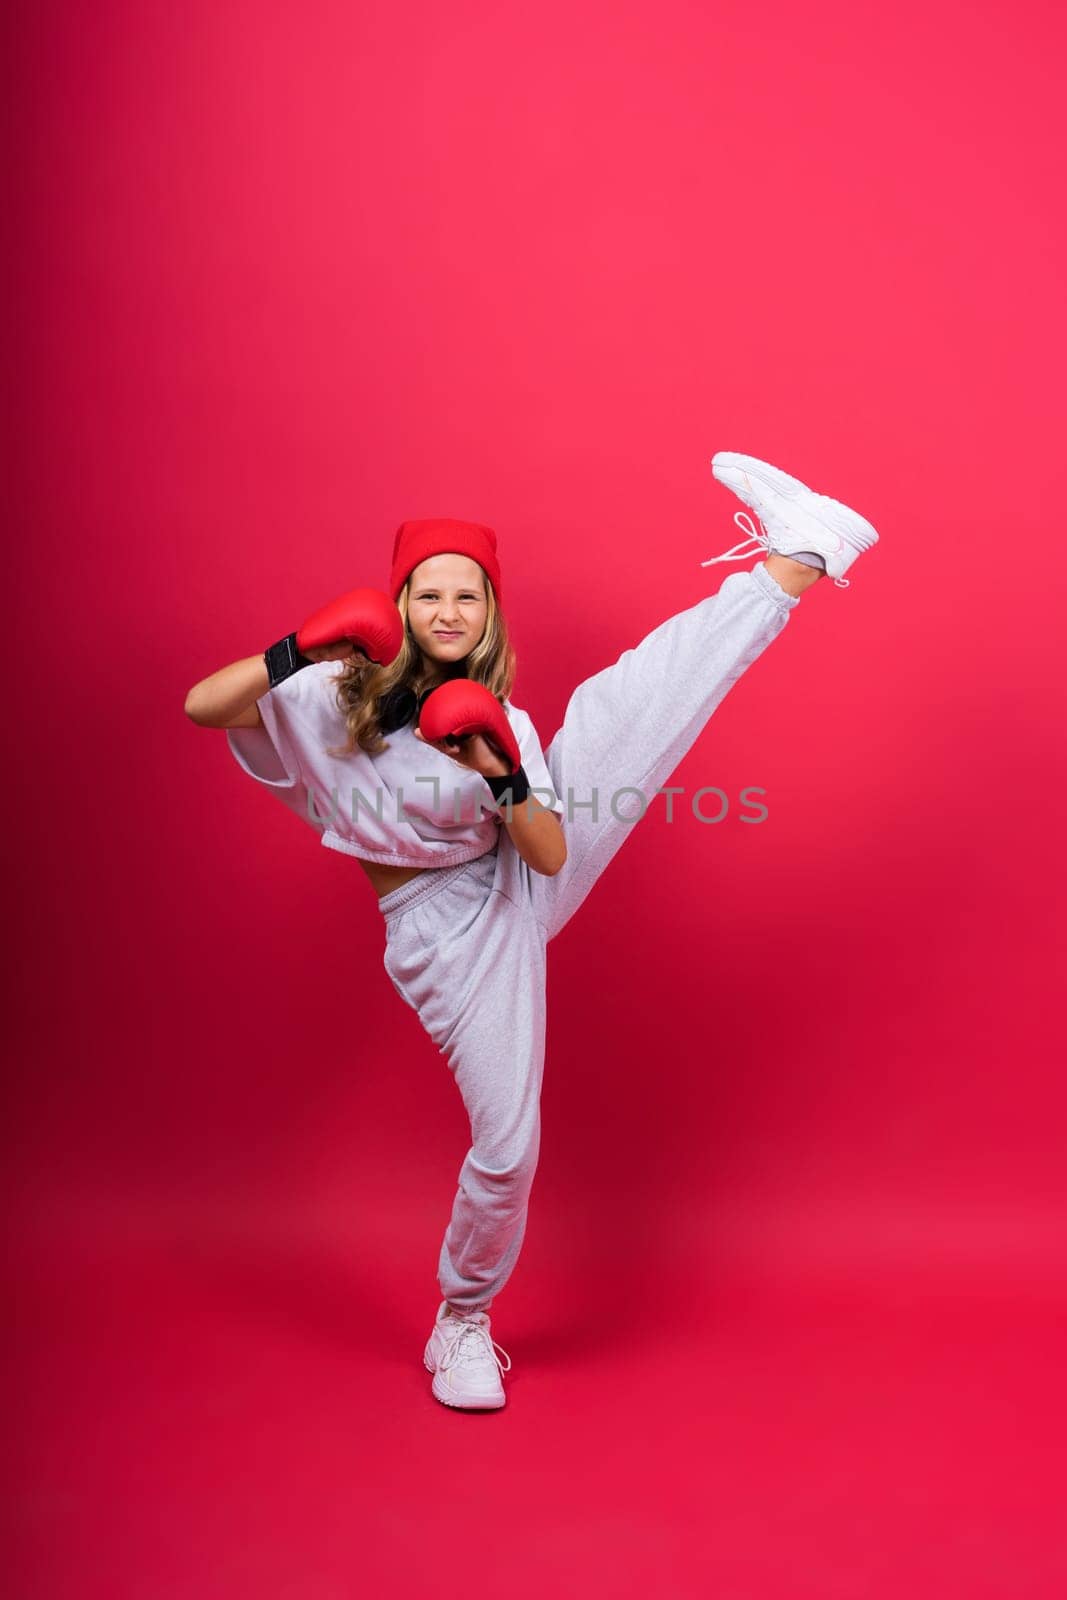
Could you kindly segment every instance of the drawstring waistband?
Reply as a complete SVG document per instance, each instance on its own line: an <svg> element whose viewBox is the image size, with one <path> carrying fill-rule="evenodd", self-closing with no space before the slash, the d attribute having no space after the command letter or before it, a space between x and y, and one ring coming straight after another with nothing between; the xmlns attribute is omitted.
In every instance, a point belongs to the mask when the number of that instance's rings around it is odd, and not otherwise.
<svg viewBox="0 0 1067 1600"><path fill-rule="evenodd" d="M445 868L429 868L422 871L415 877L379 898L378 906L386 921L396 914L442 891L459 876L470 869L475 862L483 860L482 856ZM495 855L498 847L496 843L486 855Z"/></svg>

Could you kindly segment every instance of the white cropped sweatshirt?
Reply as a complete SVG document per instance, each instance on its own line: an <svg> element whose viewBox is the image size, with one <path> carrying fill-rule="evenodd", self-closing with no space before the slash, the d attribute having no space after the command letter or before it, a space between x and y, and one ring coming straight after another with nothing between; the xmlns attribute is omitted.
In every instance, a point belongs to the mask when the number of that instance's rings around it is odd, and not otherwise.
<svg viewBox="0 0 1067 1600"><path fill-rule="evenodd" d="M257 700L263 727L226 729L229 748L243 770L268 788L318 832L323 846L379 863L404 867L447 867L479 857L492 849L503 821L484 777L414 737L414 722L385 735L387 748L375 756L358 749L346 756L329 756L327 747L343 746L348 736L344 716L336 700L337 662L320 662L297 671ZM515 735L533 796L560 815L564 807L555 792L536 731L528 714L506 700L502 703Z"/></svg>

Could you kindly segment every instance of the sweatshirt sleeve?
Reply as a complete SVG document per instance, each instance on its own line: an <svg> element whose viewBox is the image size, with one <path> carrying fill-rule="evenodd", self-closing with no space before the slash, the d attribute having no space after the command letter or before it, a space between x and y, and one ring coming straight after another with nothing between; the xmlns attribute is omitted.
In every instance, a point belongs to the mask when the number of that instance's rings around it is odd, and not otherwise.
<svg viewBox="0 0 1067 1600"><path fill-rule="evenodd" d="M534 797L544 806L559 815L563 813L563 802L557 797L551 775L547 766L538 735L531 718L525 711L506 703L506 709L520 749L521 761Z"/></svg>
<svg viewBox="0 0 1067 1600"><path fill-rule="evenodd" d="M322 746L341 740L344 730L340 711L332 721L327 714L328 677L336 668L336 663L318 663L292 674L256 701L263 722L261 727L227 729L227 744L241 769L268 789L320 834L324 825L316 820L308 803L308 788L305 778Z"/></svg>

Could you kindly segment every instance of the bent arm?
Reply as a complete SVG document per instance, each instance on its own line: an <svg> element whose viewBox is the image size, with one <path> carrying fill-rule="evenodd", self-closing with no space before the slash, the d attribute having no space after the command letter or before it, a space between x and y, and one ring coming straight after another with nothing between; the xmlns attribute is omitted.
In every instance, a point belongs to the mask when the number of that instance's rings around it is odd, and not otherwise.
<svg viewBox="0 0 1067 1600"><path fill-rule="evenodd" d="M568 852L563 830L558 815L541 804L531 793L525 801L511 805L503 802L498 808L498 814L519 854L532 870L547 876L555 876L566 862Z"/></svg>
<svg viewBox="0 0 1067 1600"><path fill-rule="evenodd" d="M216 728L261 726L262 721L256 701L267 693L270 686L266 664L262 654L233 662L196 684L188 691L184 706L185 714L199 726Z"/></svg>

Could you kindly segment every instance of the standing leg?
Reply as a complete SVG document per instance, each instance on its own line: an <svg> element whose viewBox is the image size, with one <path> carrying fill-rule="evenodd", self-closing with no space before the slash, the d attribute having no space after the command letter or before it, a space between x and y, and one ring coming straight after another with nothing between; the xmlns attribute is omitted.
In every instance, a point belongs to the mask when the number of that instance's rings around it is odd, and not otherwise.
<svg viewBox="0 0 1067 1600"><path fill-rule="evenodd" d="M558 796L563 802L568 858L560 872L552 877L526 871L530 898L547 940L555 936L572 916L654 798L678 766L729 689L784 628L799 596L786 592L763 565L727 576L717 592L664 622L610 666L578 686L569 700L563 724L544 754Z"/></svg>
<svg viewBox="0 0 1067 1600"><path fill-rule="evenodd" d="M494 885L496 851L474 862L439 893L429 891L387 923L386 969L402 997L414 1008L454 1074L470 1121L471 1143L462 1164L451 1217L440 1251L438 1274L443 1297L459 1311L485 1311L508 1280L521 1250L540 1139L540 1098L545 1052L545 942L529 903L516 902Z"/></svg>

